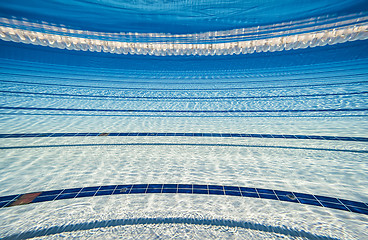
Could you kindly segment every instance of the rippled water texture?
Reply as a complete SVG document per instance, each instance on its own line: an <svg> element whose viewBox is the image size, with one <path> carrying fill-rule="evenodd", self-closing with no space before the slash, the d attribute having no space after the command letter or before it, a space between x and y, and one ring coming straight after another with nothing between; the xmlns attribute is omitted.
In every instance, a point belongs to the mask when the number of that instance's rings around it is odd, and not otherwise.
<svg viewBox="0 0 368 240"><path fill-rule="evenodd" d="M107 0L98 1L86 0L63 1L59 0L44 1L36 0L31 2L23 1L3 0L1 6L1 12L3 16L10 16L23 17L28 19L53 23L83 30L106 32L142 32L165 33L196 33L200 32L226 30L245 27L255 27L263 25L306 19L313 17L322 17L328 15L336 16L367 11L366 0L323 0L303 1L289 0L277 1L273 0L255 1L244 1L240 0L230 1L205 0L195 1L184 1L180 0L166 1L157 1L137 0L129 1Z"/></svg>
<svg viewBox="0 0 368 240"><path fill-rule="evenodd" d="M114 0L34 1L2 0L0 7L0 197L52 190L123 184L196 184L236 186L287 191L345 199L368 205L367 113L368 109L368 1L297 1L293 0L275 1L118 1ZM368 215L331 208L274 200L233 196L152 193L86 197L34 203L27 205L0 208L0 238L9 239L65 239L168 238L199 239L368 239Z"/></svg>

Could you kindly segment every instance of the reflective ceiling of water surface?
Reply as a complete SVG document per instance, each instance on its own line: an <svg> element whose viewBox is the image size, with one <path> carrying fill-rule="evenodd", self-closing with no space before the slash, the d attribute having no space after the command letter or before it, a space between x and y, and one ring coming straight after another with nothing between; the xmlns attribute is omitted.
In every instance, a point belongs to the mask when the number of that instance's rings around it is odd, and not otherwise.
<svg viewBox="0 0 368 240"><path fill-rule="evenodd" d="M133 0L129 1L113 0L72 0L68 1L60 0L51 0L47 1L39 0L26 1L2 0L0 11L3 16L25 17L32 21L43 21L58 24L62 24L75 29L105 32L149 32L194 33L209 31L215 31L285 22L310 18L314 17L343 15L366 11L368 8L365 0L254 0L160 0Z"/></svg>

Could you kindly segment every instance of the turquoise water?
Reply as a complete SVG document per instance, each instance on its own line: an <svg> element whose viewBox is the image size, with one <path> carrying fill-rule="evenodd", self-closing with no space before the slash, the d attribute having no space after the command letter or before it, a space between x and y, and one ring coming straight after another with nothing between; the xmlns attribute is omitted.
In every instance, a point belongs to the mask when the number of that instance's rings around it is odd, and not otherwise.
<svg viewBox="0 0 368 240"><path fill-rule="evenodd" d="M253 1L223 1L124 2L116 1L31 1L1 1L0 6L0 196L34 193L52 190L123 184L194 184L232 186L278 190L352 200L364 204L368 203L367 146L367 78L368 70L367 1ZM83 197L0 208L0 238L17 239L81 238L104 239L127 238L155 238L316 239L368 239L367 215L332 208L285 202L276 200L230 196L155 193Z"/></svg>

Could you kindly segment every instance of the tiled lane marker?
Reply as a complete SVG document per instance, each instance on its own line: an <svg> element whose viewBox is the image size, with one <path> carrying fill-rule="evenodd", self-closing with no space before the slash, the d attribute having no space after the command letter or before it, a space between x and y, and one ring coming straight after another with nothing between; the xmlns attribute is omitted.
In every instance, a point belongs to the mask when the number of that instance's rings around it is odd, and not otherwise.
<svg viewBox="0 0 368 240"><path fill-rule="evenodd" d="M127 136L131 137L136 136L148 136L153 137L157 136L161 137L164 136L187 137L206 137L245 138L266 138L289 139L301 139L324 140L347 141L368 142L368 138L364 137L353 137L331 136L304 135L296 135L274 134L256 134L234 133L168 133L146 132L114 132L111 133L103 132L100 133L31 133L9 134L0 134L0 138L19 138L42 137L75 137L108 136Z"/></svg>
<svg viewBox="0 0 368 240"><path fill-rule="evenodd" d="M368 204L366 203L324 196L301 193L268 189L232 186L212 185L180 184L131 184L129 185L115 185L88 187L57 190L38 192L7 196L0 197L0 208L9 207L33 203L59 200L108 195L131 194L148 194L152 193L159 194L166 193L179 194L191 194L214 195L220 195L244 197L257 198L297 203L335 209L340 210L368 215Z"/></svg>
<svg viewBox="0 0 368 240"><path fill-rule="evenodd" d="M50 111L62 111L85 112L117 112L140 113L290 113L313 112L355 112L368 111L368 108L343 108L321 109L277 109L255 110L164 110L132 109L96 109L88 108L84 109L78 108L63 108L43 107L45 108L39 107L14 107L0 106L0 109L9 110L27 110Z"/></svg>
<svg viewBox="0 0 368 240"><path fill-rule="evenodd" d="M155 99L160 100L164 99L187 100L206 100L229 99L263 99L282 98L309 97L332 96L360 95L367 94L368 91L355 92L339 93L329 93L313 94L291 95L283 95L275 96L271 95L267 96L231 96L209 97L201 97L197 96L189 97L179 97L159 96L161 97L155 96L125 96L103 95L98 95L76 94L54 93L32 92L16 91L0 90L0 93L32 95L41 96L78 97L81 98L96 98L101 100L113 98L111 99Z"/></svg>

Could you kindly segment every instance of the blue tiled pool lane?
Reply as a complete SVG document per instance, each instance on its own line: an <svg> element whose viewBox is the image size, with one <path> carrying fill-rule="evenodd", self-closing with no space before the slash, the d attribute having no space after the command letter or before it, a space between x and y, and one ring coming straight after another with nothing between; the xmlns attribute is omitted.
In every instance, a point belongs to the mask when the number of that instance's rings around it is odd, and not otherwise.
<svg viewBox="0 0 368 240"><path fill-rule="evenodd" d="M131 194L147 194L151 193L162 194L166 193L177 194L191 194L220 195L245 197L266 199L297 203L335 209L368 215L368 203L354 201L330 197L324 196L301 193L268 189L244 187L232 186L210 185L182 184L132 184L128 185L114 185L76 188L56 190L37 192L6 196L0 197L0 206L1 208L34 203L76 198L89 197L108 195Z"/></svg>
<svg viewBox="0 0 368 240"><path fill-rule="evenodd" d="M134 109L101 109L93 108L95 109L87 108L64 108L42 107L14 107L0 106L0 109L11 110L31 110L54 111L62 111L85 112L117 112L140 113L290 113L313 112L363 112L368 111L368 108L341 108L319 109L277 109L255 110L164 110L166 109L160 110Z"/></svg>
<svg viewBox="0 0 368 240"><path fill-rule="evenodd" d="M108 133L104 132L102 133L32 133L4 134L0 134L0 138L19 138L42 137L83 137L106 136L148 136L152 137L159 136L159 137L166 136L171 136L194 137L207 137L246 138L266 138L289 139L301 139L324 140L351 141L368 142L368 138L362 137L353 137L331 136L303 135L292 135L270 134L256 134L234 133L165 133L143 132L114 132Z"/></svg>

